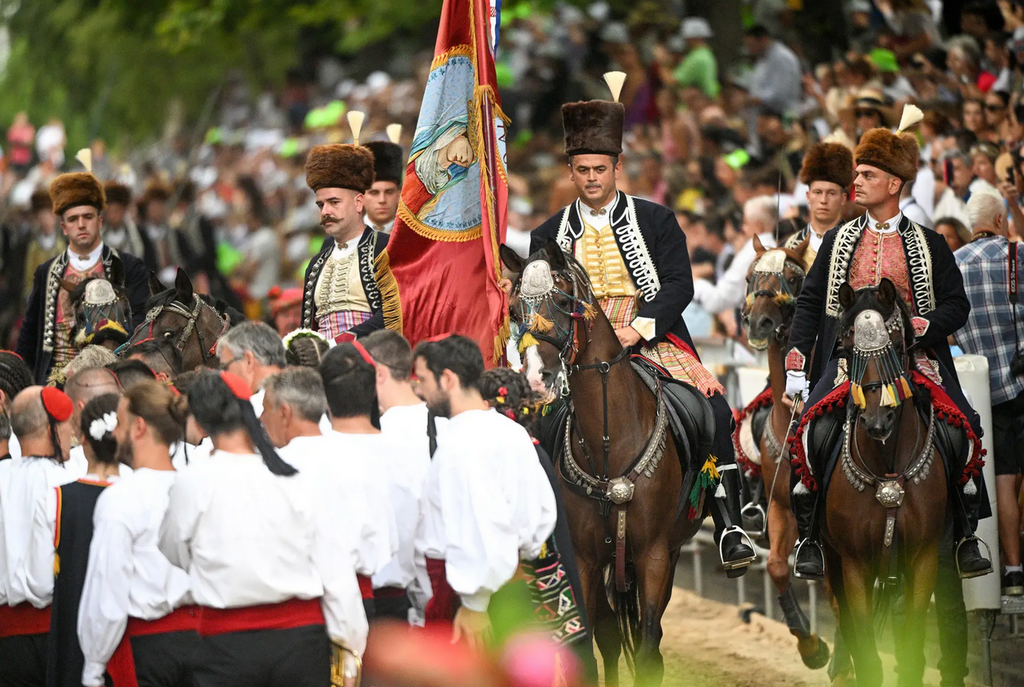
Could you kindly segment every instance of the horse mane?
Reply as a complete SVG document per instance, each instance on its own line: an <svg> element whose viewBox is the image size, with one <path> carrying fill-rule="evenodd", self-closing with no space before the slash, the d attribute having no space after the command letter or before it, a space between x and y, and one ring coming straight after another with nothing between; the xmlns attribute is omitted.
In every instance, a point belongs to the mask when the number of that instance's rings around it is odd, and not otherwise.
<svg viewBox="0 0 1024 687"><path fill-rule="evenodd" d="M853 306L844 312L840 322L840 331L845 332L851 327L857 315L868 309L880 311L886 319L892 314L892 310L885 312L878 297L879 286L861 288L856 291L856 299ZM902 319L905 347L908 351L915 341L914 329L911 323L911 313L909 307L897 293L895 301L895 308L899 310Z"/></svg>
<svg viewBox="0 0 1024 687"><path fill-rule="evenodd" d="M580 296L585 296L585 300L590 304L594 300L591 283L589 276L584 266L576 259L574 255L563 250L562 253L566 263L566 271L572 283L581 287L584 293Z"/></svg>

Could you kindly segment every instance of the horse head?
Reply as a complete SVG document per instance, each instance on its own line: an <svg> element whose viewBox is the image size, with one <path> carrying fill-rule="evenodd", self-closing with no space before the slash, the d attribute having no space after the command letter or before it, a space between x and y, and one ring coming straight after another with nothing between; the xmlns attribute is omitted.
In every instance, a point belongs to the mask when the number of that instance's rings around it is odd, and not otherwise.
<svg viewBox="0 0 1024 687"><path fill-rule="evenodd" d="M555 241L551 241L524 261L513 251L504 245L500 246L500 254L510 286L509 300L510 316L518 335L520 352L525 356L527 375L533 388L552 397L556 395L560 383L564 394L566 386L565 370L585 353L589 340L586 323L594 320L598 312L585 270L561 249Z"/></svg>
<svg viewBox="0 0 1024 687"><path fill-rule="evenodd" d="M839 337L851 385L851 397L868 437L883 442L890 436L897 422L897 412L903 400L911 397L912 392L908 376L910 347L914 344L914 332L910 322L910 311L889 279L883 278L878 286L855 290L847 283L842 284L839 294L843 315L840 322Z"/></svg>
<svg viewBox="0 0 1024 687"><path fill-rule="evenodd" d="M70 338L76 349L80 350L87 345L100 345L113 350L125 343L128 339L131 328L131 307L124 281L123 268L118 260L111 264L110 280L104 277L90 277L77 284L64 279L59 280L61 288L68 292L71 305L75 315Z"/></svg>
<svg viewBox="0 0 1024 687"><path fill-rule="evenodd" d="M191 280L185 271L179 268L177 272L174 286L166 289L152 274L150 279L153 295L147 305L147 313L145 321L119 350L124 355L128 355L134 347L145 342L156 342L164 353L178 358L182 371L195 369L207 363L215 354L215 343L231 324L228 314L223 315L209 302L209 298L195 293Z"/></svg>
<svg viewBox="0 0 1024 687"><path fill-rule="evenodd" d="M794 249L779 248L765 249L756 235L753 240L756 257L747 274L747 293L743 311L743 323L748 332L748 341L751 347L757 350L765 350L773 338L781 343L788 341L789 329L795 311L796 301L802 289L806 273L803 264L803 257L809 243L808 237Z"/></svg>

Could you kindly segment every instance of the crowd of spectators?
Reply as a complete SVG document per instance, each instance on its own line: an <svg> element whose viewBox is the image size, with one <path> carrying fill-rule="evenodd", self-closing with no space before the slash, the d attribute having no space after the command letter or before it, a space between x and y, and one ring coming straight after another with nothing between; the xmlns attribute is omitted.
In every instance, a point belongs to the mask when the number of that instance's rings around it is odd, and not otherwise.
<svg viewBox="0 0 1024 687"><path fill-rule="evenodd" d="M530 230L575 197L561 154L560 104L571 100L609 97L600 75L612 68L628 74L621 98L627 109L622 190L673 207L688 241L699 300L686 315L694 334L742 338L736 314L740 291L734 279L745 272L753 235L777 237L807 223L806 189L797 179L805 149L824 138L853 148L864 129L895 125L903 104L912 101L923 109L921 172L902 202L906 215L943 233L955 249L970 236L966 202L978 190L995 190L1010 201L1012 220L1021 219L1017 198L1024 185L1019 150L1024 134L1018 58L1024 63L1024 3L1017 0L967 2L952 24L940 1L928 0L847 0L842 3L848 45L831 61L812 63L785 3L753 1L734 34L743 40L742 61L725 66L711 47L717 40L709 22L701 17L675 17L646 2L618 17L601 1L583 9L563 3L548 11L515 11L503 20L497 69L503 108L512 121L507 136L510 201L508 244L525 252ZM122 249L141 253L163 282L172 281L175 267L186 267L203 289L244 307L251 317L266 317L274 307L274 295L301 280L302 267L320 246L316 209L302 175L304 152L317 142L352 140L342 115L352 108L368 114L362 139L384 138L389 123L403 124L402 142L408 150L429 65L430 46L407 67L354 77L342 62L328 60L292 73L280 89L255 92L240 78L231 80L220 96L217 119L197 144L187 129L141 149L112 153L100 140L91 144L94 172L125 187L112 195L106 222ZM10 340L34 266L61 249L62 238L42 192L56 173L77 166L59 120L33 122L23 113L8 123L0 184L3 234L0 238L0 283L5 295L0 331Z"/></svg>

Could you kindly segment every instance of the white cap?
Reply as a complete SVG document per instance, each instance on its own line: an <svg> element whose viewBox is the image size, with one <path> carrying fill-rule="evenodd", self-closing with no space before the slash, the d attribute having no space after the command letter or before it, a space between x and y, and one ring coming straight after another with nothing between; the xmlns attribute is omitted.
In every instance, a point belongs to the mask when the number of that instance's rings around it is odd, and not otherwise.
<svg viewBox="0 0 1024 687"><path fill-rule="evenodd" d="M681 33L682 37L686 39L707 39L712 37L713 33L707 20L701 17L688 17L682 22Z"/></svg>

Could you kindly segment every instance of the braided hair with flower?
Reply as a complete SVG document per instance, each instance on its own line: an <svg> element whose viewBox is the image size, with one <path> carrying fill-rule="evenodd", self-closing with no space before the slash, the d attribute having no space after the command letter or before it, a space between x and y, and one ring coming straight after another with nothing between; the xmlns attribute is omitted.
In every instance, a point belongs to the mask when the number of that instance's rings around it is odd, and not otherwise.
<svg viewBox="0 0 1024 687"><path fill-rule="evenodd" d="M91 450L95 460L105 464L114 464L118 463L117 454L117 442L114 434L117 424L117 409L120 396L107 392L88 401L81 412L80 423L80 435Z"/></svg>
<svg viewBox="0 0 1024 687"><path fill-rule="evenodd" d="M527 380L523 374L507 368L494 368L484 372L480 379L479 386L482 397L498 412L528 428L532 424L536 411L536 400Z"/></svg>

